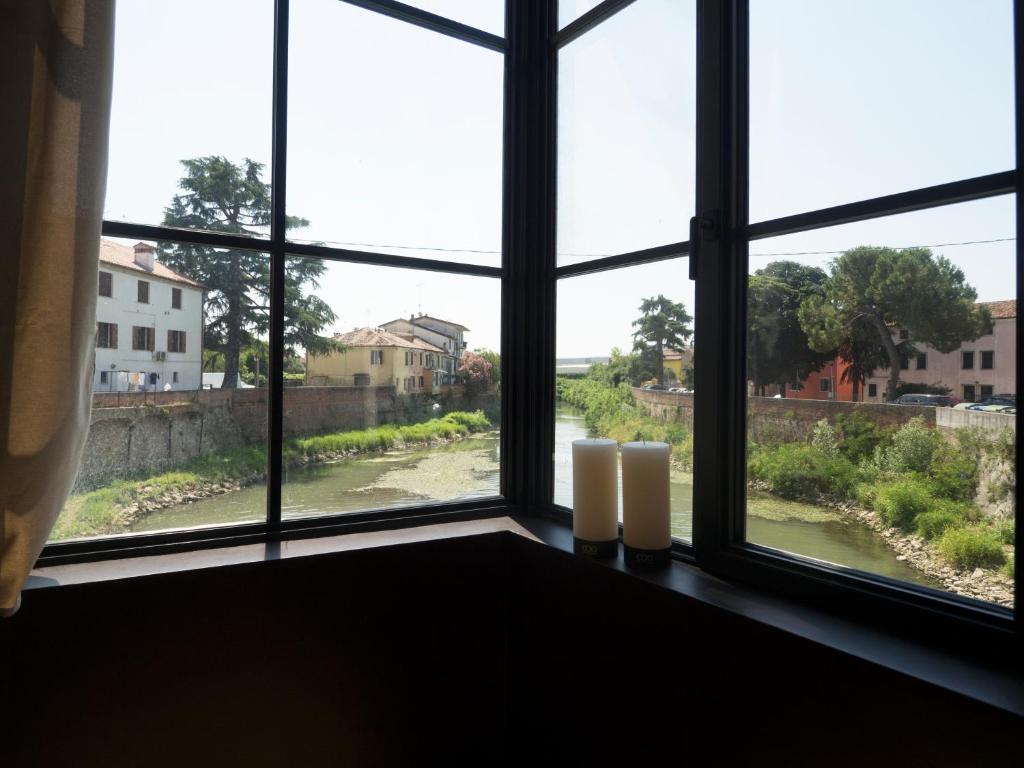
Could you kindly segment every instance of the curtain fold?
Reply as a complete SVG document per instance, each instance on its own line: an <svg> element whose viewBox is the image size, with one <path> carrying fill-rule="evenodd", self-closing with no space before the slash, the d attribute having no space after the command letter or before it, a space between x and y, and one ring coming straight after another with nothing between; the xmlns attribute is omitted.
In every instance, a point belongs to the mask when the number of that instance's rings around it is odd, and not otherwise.
<svg viewBox="0 0 1024 768"><path fill-rule="evenodd" d="M0 616L17 611L21 587L46 541L73 484L89 426L99 245L105 191L113 58L114 0L0 0L0 251L0 570Z"/></svg>

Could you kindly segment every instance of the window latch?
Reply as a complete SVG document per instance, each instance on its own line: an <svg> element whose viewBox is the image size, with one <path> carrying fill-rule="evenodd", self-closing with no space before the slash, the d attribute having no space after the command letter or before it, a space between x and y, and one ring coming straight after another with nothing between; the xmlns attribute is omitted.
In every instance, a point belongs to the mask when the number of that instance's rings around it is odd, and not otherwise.
<svg viewBox="0 0 1024 768"><path fill-rule="evenodd" d="M691 216L689 227L689 280L697 280L699 262L701 249L700 244L705 240L713 240L717 237L718 229L717 223L718 219L718 212L715 208L703 216Z"/></svg>

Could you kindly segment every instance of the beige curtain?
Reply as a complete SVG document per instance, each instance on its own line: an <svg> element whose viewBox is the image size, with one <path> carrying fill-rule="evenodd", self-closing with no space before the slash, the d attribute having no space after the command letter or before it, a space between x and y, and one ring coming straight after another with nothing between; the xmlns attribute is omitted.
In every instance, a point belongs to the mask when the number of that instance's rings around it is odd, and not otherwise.
<svg viewBox="0 0 1024 768"><path fill-rule="evenodd" d="M89 425L99 239L105 188L113 54L113 0L0 0L0 361L0 616L14 613L20 602L20 588L46 541L74 481Z"/></svg>

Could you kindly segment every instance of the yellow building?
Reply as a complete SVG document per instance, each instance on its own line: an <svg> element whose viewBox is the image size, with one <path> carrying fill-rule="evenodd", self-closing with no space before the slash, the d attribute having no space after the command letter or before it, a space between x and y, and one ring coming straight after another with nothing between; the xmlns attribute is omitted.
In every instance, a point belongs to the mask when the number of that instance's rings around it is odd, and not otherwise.
<svg viewBox="0 0 1024 768"><path fill-rule="evenodd" d="M675 374L674 380L681 383L684 379L683 372L684 368L692 367L693 353L692 348L681 351L675 350L667 350L663 355L663 368L666 372L666 378L670 379L674 378L667 373L670 369Z"/></svg>
<svg viewBox="0 0 1024 768"><path fill-rule="evenodd" d="M432 393L438 391L441 379L435 375L441 364L442 350L420 339L403 337L389 332L371 328L360 328L347 333L334 335L332 339L344 345L344 351L320 355L307 354L305 384L312 386L394 386L397 393Z"/></svg>

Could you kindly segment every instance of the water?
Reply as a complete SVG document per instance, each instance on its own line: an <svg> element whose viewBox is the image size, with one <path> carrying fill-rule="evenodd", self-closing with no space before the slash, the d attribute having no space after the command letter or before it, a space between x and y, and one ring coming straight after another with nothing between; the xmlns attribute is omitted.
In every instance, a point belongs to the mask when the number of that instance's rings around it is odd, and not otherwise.
<svg viewBox="0 0 1024 768"><path fill-rule="evenodd" d="M282 515L287 519L374 509L392 508L432 501L489 497L499 494L499 465L497 433L429 448L353 458L334 463L288 469L282 489ZM934 587L935 582L901 561L868 527L828 509L780 500L764 494L751 493L748 502L747 536L750 541L797 554ZM140 531L257 521L265 518L265 484L160 510L138 521L131 530ZM556 410L554 499L557 504L572 507L571 442L588 435L582 416L568 408ZM692 538L692 475L674 471L671 478L671 522L673 535L683 540Z"/></svg>

